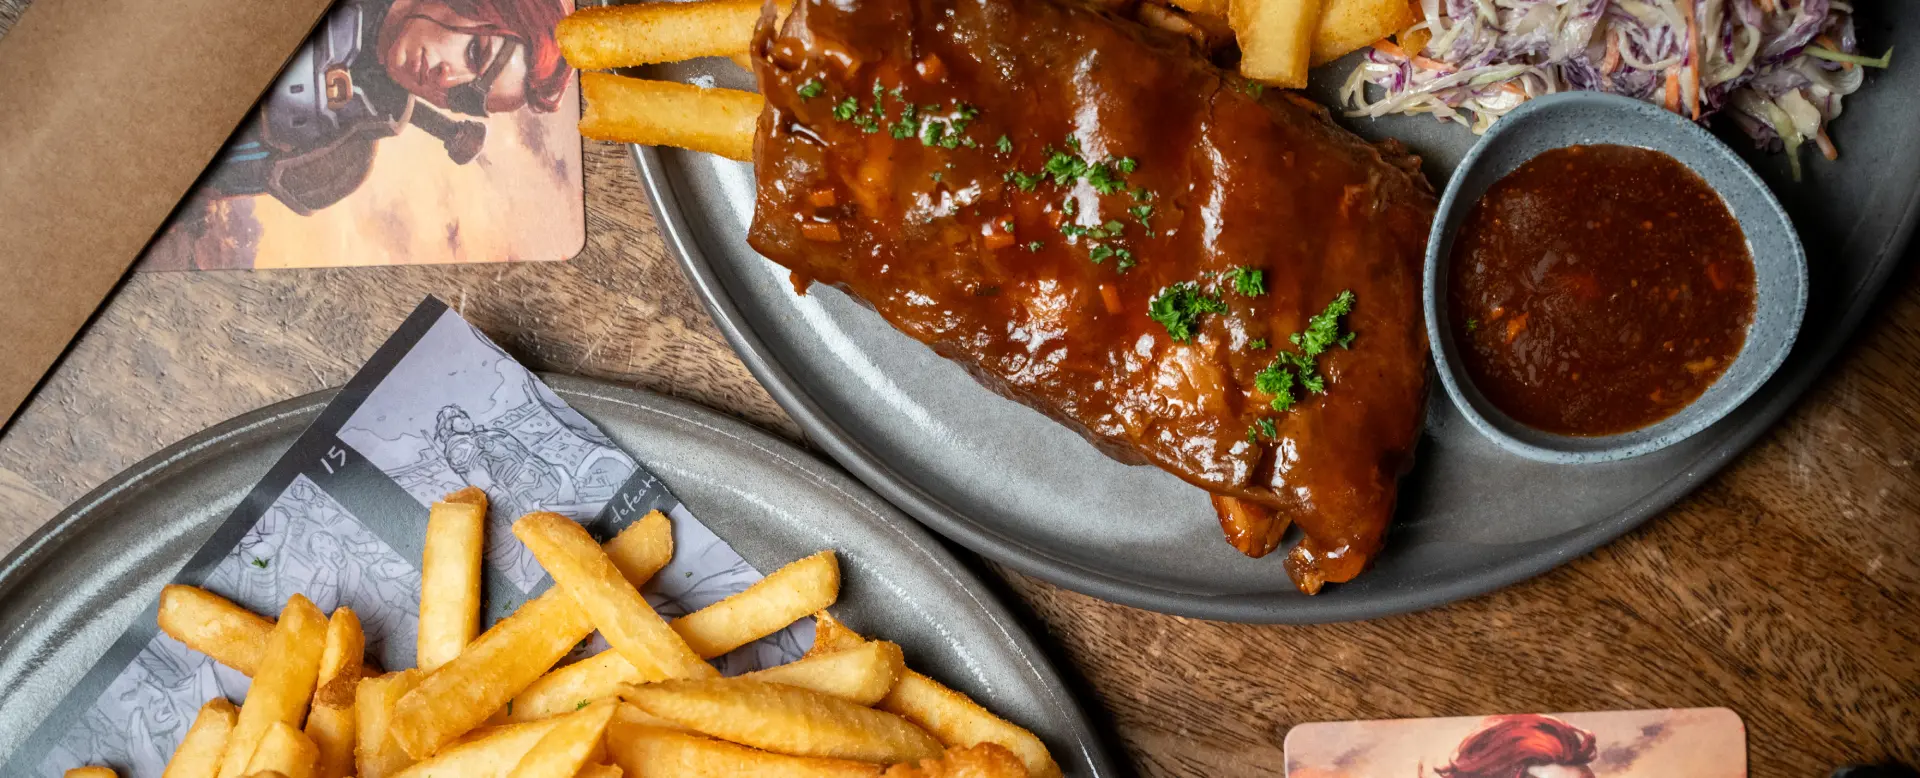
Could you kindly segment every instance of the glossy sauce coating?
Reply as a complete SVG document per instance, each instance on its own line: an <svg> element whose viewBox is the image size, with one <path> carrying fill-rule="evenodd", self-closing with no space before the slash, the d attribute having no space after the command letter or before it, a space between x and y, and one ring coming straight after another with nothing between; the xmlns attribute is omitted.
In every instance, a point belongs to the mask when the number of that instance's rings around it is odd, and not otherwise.
<svg viewBox="0 0 1920 778"><path fill-rule="evenodd" d="M1695 173L1665 153L1626 146L1594 145L1551 150L1529 161L1493 185L1463 221L1452 251L1449 286L1449 315L1468 376L1490 402L1517 421L1548 432L1587 437L1637 430L1669 417L1699 397L1738 356L1754 311L1754 266L1743 232L1715 191Z"/></svg>
<svg viewBox="0 0 1920 778"><path fill-rule="evenodd" d="M1254 504L1242 551L1265 554L1290 520L1307 532L1288 569L1334 581L1349 580L1378 548L1422 421L1426 369L1418 268L1434 202L1411 157L1382 154L1288 94L1254 89L1192 56L1186 42L1079 6L1038 0L801 0L780 31L764 19L753 53L767 104L755 156L760 189L749 242L761 253L793 270L797 283L816 281L846 289L901 330L968 368L983 384L1060 420L1121 461L1155 464L1208 491ZM1329 389L1286 412L1274 412L1253 381L1282 343L1345 289L1359 300L1342 324L1357 335L1351 350L1335 349L1318 360ZM1197 317L1191 338L1179 342L1147 313L1155 296L1189 281L1225 308ZM1265 294L1234 293L1224 273L1240 265L1264 271ZM1275 433L1253 441L1248 432L1265 418Z"/></svg>

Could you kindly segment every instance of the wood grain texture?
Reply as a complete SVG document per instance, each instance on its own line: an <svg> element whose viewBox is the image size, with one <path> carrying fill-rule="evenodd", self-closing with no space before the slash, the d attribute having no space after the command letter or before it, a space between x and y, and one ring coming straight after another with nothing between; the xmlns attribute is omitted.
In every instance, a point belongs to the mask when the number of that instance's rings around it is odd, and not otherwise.
<svg viewBox="0 0 1920 778"><path fill-rule="evenodd" d="M1902 269L1860 338L1778 428L1705 488L1623 539L1539 578L1452 607L1365 623L1307 627L1253 627L1158 615L1102 602L1000 569L1089 689L1086 704L1109 714L1117 745L1144 776L1277 775L1285 732L1297 723L1333 719L1709 705L1730 706L1748 722L1754 776L1819 776L1844 761L1920 761L1920 358L1920 272ZM345 381L423 294L439 294L530 366L652 389L723 410L797 441L800 433L729 350L663 246L625 151L590 141L586 153L588 244L580 258L564 263L137 275L126 282L0 442L0 550L10 549L61 507L128 465L173 441L247 410ZM0 31L22 2L0 0Z"/></svg>

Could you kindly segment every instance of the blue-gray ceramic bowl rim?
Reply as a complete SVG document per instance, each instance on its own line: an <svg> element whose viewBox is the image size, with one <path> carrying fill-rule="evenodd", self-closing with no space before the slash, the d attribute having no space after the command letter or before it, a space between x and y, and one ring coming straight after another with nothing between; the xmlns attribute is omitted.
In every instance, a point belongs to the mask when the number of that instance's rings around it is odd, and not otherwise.
<svg viewBox="0 0 1920 778"><path fill-rule="evenodd" d="M1424 268L1425 317L1434 361L1449 398L1478 431L1519 456L1550 463L1579 464L1614 461L1647 454L1699 433L1749 399L1784 362L1797 336L1807 304L1808 278L1804 249L1788 215L1768 187L1733 151L1697 124L1657 106L1623 96L1589 92L1565 92L1533 99L1496 122L1466 155L1445 189L1430 233ZM1485 399L1462 372L1447 322L1445 272L1456 227L1489 186L1526 161L1555 147L1612 142L1657 150L1673 156L1702 177L1717 191L1744 231L1755 264L1756 298L1753 320L1740 353L1719 379L1688 407L1649 427L1609 436L1579 437L1542 432L1513 420Z"/></svg>

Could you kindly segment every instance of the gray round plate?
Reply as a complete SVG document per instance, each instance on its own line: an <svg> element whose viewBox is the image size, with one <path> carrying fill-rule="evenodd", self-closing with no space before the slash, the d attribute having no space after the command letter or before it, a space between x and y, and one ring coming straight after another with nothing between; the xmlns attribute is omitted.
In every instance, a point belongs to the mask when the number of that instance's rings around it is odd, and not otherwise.
<svg viewBox="0 0 1920 778"><path fill-rule="evenodd" d="M1750 152L1748 141L1725 137L1768 182L1794 219L1808 254L1811 288L1802 334L1786 363L1754 397L1719 423L1681 443L1637 460L1587 465L1546 465L1506 452L1467 425L1437 384L1415 470L1404 481L1398 520L1375 567L1356 580L1308 597L1296 594L1277 559L1248 560L1223 543L1206 494L1157 469L1120 465L1039 414L980 388L966 374L836 290L816 288L796 297L785 270L756 255L743 241L753 206L754 176L747 165L674 149L635 148L636 160L668 242L730 342L757 377L818 445L886 498L945 535L988 557L1067 587L1134 606L1205 618L1257 622L1318 622L1368 618L1429 607L1485 592L1539 574L1623 534L1698 486L1762 434L1820 374L1858 325L1906 247L1920 202L1920 103L1910 99L1920 81L1920 56L1896 54L1891 70L1872 74L1832 131L1842 156L1834 163L1808 155L1805 181L1791 182L1782 156ZM1397 137L1422 155L1430 178L1439 189L1476 136L1425 116L1344 122L1365 137ZM1868 51L1920 52L1920 15L1901 3L1860 3L1860 38ZM641 74L753 90L750 75L722 59L642 69ZM1311 95L1330 105L1347 66L1319 68Z"/></svg>
<svg viewBox="0 0 1920 778"><path fill-rule="evenodd" d="M763 571L826 547L836 549L843 561L843 595L833 610L855 628L900 643L914 666L1040 734L1069 776L1109 776L1116 772L1093 727L1041 650L983 583L929 534L837 469L743 423L683 402L620 387L559 376L542 376L568 403L589 417L656 474L709 526ZM12 750L147 604L334 394L328 390L257 410L185 439L122 473L60 514L0 564L0 711L0 755Z"/></svg>

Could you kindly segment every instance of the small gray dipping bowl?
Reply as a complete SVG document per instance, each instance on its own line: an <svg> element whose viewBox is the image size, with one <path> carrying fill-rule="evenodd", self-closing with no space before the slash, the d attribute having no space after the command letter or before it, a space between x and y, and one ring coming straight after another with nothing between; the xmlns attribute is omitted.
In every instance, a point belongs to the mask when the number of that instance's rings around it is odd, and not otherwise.
<svg viewBox="0 0 1920 778"><path fill-rule="evenodd" d="M1621 96L1589 92L1566 92L1533 99L1499 120L1467 154L1446 188L1429 239L1425 262L1424 296L1426 323L1438 370L1449 397L1476 429L1512 452L1542 462L1572 464L1612 461L1650 453L1695 434L1719 420L1756 392L1782 363L1795 340L1806 307L1808 280L1804 250L1787 214L1763 182L1725 144L1694 123L1651 104ZM1743 230L1755 265L1756 308L1744 345L1732 365L1697 400L1669 418L1641 429L1609 436L1581 437L1548 433L1517 422L1498 410L1475 388L1463 370L1448 318L1448 265L1457 226L1491 185L1539 154L1561 147L1594 144L1629 145L1667 153L1694 171L1717 191Z"/></svg>

